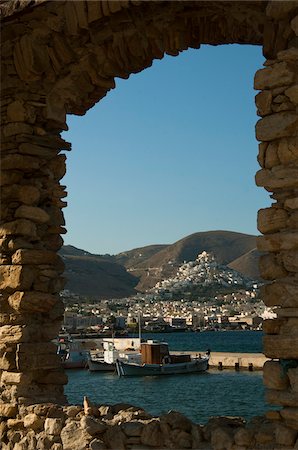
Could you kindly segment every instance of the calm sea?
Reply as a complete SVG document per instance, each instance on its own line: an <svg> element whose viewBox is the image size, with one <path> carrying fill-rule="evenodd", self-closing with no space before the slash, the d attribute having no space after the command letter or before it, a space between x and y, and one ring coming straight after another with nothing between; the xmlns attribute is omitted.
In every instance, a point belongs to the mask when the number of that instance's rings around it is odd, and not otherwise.
<svg viewBox="0 0 298 450"><path fill-rule="evenodd" d="M143 407L149 413L158 415L173 409L181 412L197 423L206 423L210 416L225 415L240 415L248 420L251 416L262 415L267 410L273 408L265 403L262 376L262 372L256 372L225 370L221 372L211 368L208 372L201 374L175 375L167 377L142 377L118 378L114 373L91 373L86 370L68 370L69 383L66 387L66 393L71 403L81 404L85 394L93 401L100 404L112 404L123 402ZM147 338L162 339L168 342L171 350L205 351L208 347L213 351L240 352L262 352L262 332L236 331L230 332L178 333L144 335Z"/></svg>

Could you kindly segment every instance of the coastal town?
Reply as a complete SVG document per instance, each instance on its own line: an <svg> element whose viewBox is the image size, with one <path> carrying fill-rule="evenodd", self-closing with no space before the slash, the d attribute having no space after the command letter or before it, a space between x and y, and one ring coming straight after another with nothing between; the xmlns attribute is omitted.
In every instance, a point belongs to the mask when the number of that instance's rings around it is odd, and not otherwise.
<svg viewBox="0 0 298 450"><path fill-rule="evenodd" d="M63 329L71 333L89 333L107 336L114 332L123 335L135 333L141 328L143 332L205 331L230 330L262 330L262 320L275 317L274 311L270 308L266 307L260 297L260 289L261 283L246 278L234 270L218 264L212 255L203 252L197 256L195 261L185 262L179 267L175 276L157 283L155 287L147 292L120 299L102 299L95 301L64 290L61 294L65 304Z"/></svg>

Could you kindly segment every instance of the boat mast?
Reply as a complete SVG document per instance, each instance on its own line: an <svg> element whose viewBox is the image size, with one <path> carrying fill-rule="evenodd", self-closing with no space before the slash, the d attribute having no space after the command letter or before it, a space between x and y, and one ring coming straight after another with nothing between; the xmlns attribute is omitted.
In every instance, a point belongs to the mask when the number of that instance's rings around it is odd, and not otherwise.
<svg viewBox="0 0 298 450"><path fill-rule="evenodd" d="M138 315L138 323L139 331L139 335L140 345L141 343L141 314L139 310Z"/></svg>

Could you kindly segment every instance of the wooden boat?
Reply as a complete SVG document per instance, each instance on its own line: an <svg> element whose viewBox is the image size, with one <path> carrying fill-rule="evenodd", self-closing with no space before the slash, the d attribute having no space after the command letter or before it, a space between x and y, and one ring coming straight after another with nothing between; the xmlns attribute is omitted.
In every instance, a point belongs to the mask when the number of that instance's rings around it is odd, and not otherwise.
<svg viewBox="0 0 298 450"><path fill-rule="evenodd" d="M203 356L193 358L189 355L169 355L168 344L150 340L141 344L141 363L131 363L118 359L116 362L116 368L118 376L151 376L160 375L183 374L206 371L208 367L210 352Z"/></svg>

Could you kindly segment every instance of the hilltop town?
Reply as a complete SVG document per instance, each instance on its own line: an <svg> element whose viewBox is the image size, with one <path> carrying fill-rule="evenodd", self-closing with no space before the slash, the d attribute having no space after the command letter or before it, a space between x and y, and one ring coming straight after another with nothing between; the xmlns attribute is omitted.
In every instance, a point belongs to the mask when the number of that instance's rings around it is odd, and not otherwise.
<svg viewBox="0 0 298 450"><path fill-rule="evenodd" d="M176 275L159 282L145 293L139 293L135 295L118 299L105 299L93 302L65 290L61 294L66 305L64 320L64 327L67 331L74 332L108 334L115 331L121 334L132 332L137 332L140 320L142 330L150 332L163 332L189 330L256 329L261 329L263 319L274 317L274 312L269 308L265 307L259 296L260 283L242 275L236 271L224 265L218 263L213 255L204 251L198 255L194 261L184 262L178 267Z"/></svg>

